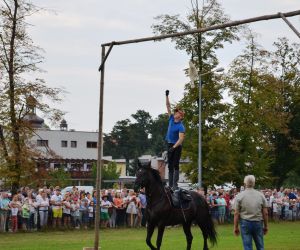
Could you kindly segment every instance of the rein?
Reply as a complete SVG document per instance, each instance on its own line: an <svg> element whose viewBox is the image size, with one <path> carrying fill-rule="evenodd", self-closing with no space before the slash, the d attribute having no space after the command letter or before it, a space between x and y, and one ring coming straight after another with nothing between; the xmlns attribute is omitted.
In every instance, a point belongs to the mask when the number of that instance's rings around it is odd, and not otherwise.
<svg viewBox="0 0 300 250"><path fill-rule="evenodd" d="M149 200L148 204L151 205L149 207L153 208L154 207L162 201L164 197L163 198L163 194L162 194L159 200L158 200L153 203L151 203L151 198L150 200L151 196L149 196Z"/></svg>
<svg viewBox="0 0 300 250"><path fill-rule="evenodd" d="M164 190L169 202L169 203L172 208L172 204L169 196L167 192L165 187L164 186Z"/></svg>
<svg viewBox="0 0 300 250"><path fill-rule="evenodd" d="M149 199L149 203L147 203L151 206L148 206L152 208L154 207L164 199L164 194L166 195L168 202L171 208L172 208L172 204L169 196L167 192L165 187L162 187L164 191L165 192L161 192L161 194L160 199L156 201L153 203L151 203L151 197L152 195L150 194L148 195Z"/></svg>

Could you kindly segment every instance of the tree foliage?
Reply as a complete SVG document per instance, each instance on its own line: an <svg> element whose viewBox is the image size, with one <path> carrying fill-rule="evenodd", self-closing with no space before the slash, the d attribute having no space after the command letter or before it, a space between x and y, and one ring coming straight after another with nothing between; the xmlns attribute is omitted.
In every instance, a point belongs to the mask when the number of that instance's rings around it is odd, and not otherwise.
<svg viewBox="0 0 300 250"><path fill-rule="evenodd" d="M165 135L167 130L168 118L166 114L160 115L157 118L153 119L149 113L143 110L137 110L136 114L131 114L132 120L129 119L118 121L115 125L110 133L104 136L104 155L110 155L114 158L126 158L126 166L127 174L134 175L137 169L137 158L144 154L157 155L161 155L164 150L165 152ZM131 163L130 160L134 160Z"/></svg>
<svg viewBox="0 0 300 250"><path fill-rule="evenodd" d="M120 175L120 170L118 170L117 165L115 162L110 162L107 164L103 165L102 171L101 174L102 178L102 182L101 186L104 188L111 188L113 185L113 183L107 183L103 181L108 180L118 180L118 179ZM93 164L92 169L92 176L95 181L96 181L97 172L97 168L96 164Z"/></svg>
<svg viewBox="0 0 300 250"><path fill-rule="evenodd" d="M202 76L202 98L201 102L202 108L202 147L204 182L207 185L216 167L209 164L216 161L214 159L210 159L218 149L219 145L210 143L211 135L221 138L214 138L216 142L224 143L224 136L222 128L226 126L224 123L224 116L228 110L228 106L222 102L222 92L224 87L220 82L220 78L211 71L218 65L217 50L223 48L225 43L230 43L239 39L238 34L238 28L233 27L225 29L206 32L173 39L176 48L185 51L191 58L198 70L198 75L206 74ZM182 18L178 15L161 15L156 18L157 22L153 27L155 33L164 34L186 31L193 29L207 27L212 25L224 23L231 20L224 12L221 6L217 1L213 0L208 1L200 7L197 0L192 0L192 9L186 18ZM193 181L197 181L198 143L198 126L199 122L198 109L199 97L198 99L199 88L198 84L188 83L185 86L185 91L184 96L180 103L186 113L184 123L186 127L186 136L183 149L183 156L190 159L191 163L186 166L184 170L190 177ZM218 177L216 180L221 180L224 178ZM220 171L221 176L223 171ZM234 174L234 171L230 173Z"/></svg>
<svg viewBox="0 0 300 250"><path fill-rule="evenodd" d="M202 153L203 181L205 185L221 184L227 181L232 181L238 185L242 184L243 177L250 173L256 175L258 184L263 183L272 183L279 185L294 171L299 172L299 140L300 136L299 99L299 58L300 48L298 44L290 44L286 38L281 38L276 41L272 51L267 51L258 44L256 36L248 27L234 27L186 36L173 38L176 49L185 51L191 58L201 76L202 94L201 104L202 110ZM192 9L185 19L177 15L162 15L157 17L153 29L156 34L169 34L213 25L230 21L229 17L224 12L221 6L217 1L211 0L204 2L200 7L197 0L192 0ZM193 182L197 182L198 172L198 130L199 126L198 103L199 84L187 83L185 87L185 92L180 104L186 112L185 118L186 134L183 151L183 155L192 161L182 169ZM221 77L211 72L218 64L217 51L226 44L240 39L240 29L246 34L246 40L247 44L245 50L233 60L226 75Z"/></svg>
<svg viewBox="0 0 300 250"><path fill-rule="evenodd" d="M30 16L42 10L27 0L1 0L0 5L0 71L1 75L0 88L0 144L1 174L6 180L12 184L13 193L18 188L22 176L26 176L35 166L35 162L31 160L36 156L34 151L26 142L31 135L33 130L31 125L26 118L32 111L33 104L37 108L48 118L54 122L61 119L62 112L49 106L49 101L61 101L60 96L61 90L57 88L51 88L47 86L44 80L38 76L42 71L38 66L43 60L42 54L43 50L34 44L27 31L28 24L26 19Z"/></svg>
<svg viewBox="0 0 300 250"><path fill-rule="evenodd" d="M72 182L70 173L66 171L65 170L63 166L60 166L60 167L49 171L48 174L47 184L53 186L58 186L63 187L70 186Z"/></svg>
<svg viewBox="0 0 300 250"><path fill-rule="evenodd" d="M274 146L274 162L272 165L272 174L277 177L276 182L277 186L280 186L286 178L289 178L289 174L295 172L299 174L300 172L300 128L300 74L300 44L291 43L285 38L279 38L274 44L275 49L272 55L273 67L273 71L279 83L279 92L282 97L281 103L279 101L278 109L282 112L287 113L289 116L287 120L287 126L284 132L278 131L280 132L275 131L271 138Z"/></svg>

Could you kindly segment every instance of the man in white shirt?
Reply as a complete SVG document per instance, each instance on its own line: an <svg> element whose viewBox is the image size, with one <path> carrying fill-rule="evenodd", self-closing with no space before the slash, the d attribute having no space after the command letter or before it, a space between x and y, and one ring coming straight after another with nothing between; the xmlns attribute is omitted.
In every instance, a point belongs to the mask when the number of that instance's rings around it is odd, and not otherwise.
<svg viewBox="0 0 300 250"><path fill-rule="evenodd" d="M53 216L53 227L60 227L61 223L62 215L62 205L63 199L61 195L60 194L60 189L56 189L55 194L51 196L51 201Z"/></svg>

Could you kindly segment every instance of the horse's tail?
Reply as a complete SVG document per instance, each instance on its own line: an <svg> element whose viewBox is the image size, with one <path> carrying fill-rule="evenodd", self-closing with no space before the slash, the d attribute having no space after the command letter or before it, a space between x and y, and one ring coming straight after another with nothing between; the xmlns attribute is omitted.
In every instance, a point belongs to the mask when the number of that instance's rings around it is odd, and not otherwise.
<svg viewBox="0 0 300 250"><path fill-rule="evenodd" d="M213 246L217 244L217 233L215 229L215 226L210 213L208 204L207 204L206 200L202 197L198 196L195 200L199 210L198 211L198 217L199 221L198 222L202 225L201 230L203 230L206 235L207 233L208 238Z"/></svg>
<svg viewBox="0 0 300 250"><path fill-rule="evenodd" d="M208 216L206 216L206 225L205 229L209 239L212 244L212 245L216 245L217 243L217 232L216 232L214 223L212 219L211 214L208 214Z"/></svg>

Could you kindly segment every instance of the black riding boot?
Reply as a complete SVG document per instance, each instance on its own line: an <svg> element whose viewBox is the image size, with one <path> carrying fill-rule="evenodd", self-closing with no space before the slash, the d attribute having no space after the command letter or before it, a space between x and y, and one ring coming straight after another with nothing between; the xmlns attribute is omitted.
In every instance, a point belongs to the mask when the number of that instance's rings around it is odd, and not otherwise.
<svg viewBox="0 0 300 250"><path fill-rule="evenodd" d="M173 178L174 172L169 170L168 183L169 181L169 187L172 188L174 183L173 182Z"/></svg>
<svg viewBox="0 0 300 250"><path fill-rule="evenodd" d="M174 175L173 184L173 188L174 190L178 189L179 174L179 170L174 170Z"/></svg>

